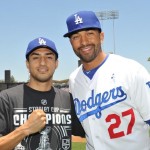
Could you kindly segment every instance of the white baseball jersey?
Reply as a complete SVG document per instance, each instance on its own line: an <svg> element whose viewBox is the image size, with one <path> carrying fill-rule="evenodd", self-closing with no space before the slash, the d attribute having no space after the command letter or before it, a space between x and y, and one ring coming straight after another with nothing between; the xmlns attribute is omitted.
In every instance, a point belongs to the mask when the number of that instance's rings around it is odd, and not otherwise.
<svg viewBox="0 0 150 150"><path fill-rule="evenodd" d="M107 59L99 68L96 72L91 80L84 74L82 69L82 65L77 69L70 75L70 92L72 93L76 109L76 112L85 130L86 134L87 143L86 148L88 150L150 150L150 146L149 125L144 122L150 119L150 75L142 65L133 60L128 59L114 54L110 54Z"/></svg>

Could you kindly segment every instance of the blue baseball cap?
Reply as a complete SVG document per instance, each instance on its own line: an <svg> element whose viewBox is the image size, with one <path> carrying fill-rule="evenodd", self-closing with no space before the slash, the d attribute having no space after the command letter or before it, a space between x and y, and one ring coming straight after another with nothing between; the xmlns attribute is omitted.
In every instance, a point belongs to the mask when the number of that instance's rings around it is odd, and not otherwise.
<svg viewBox="0 0 150 150"><path fill-rule="evenodd" d="M58 53L54 42L46 38L42 37L39 37L35 39L30 42L29 42L26 52L26 60L30 54L35 50L39 48L43 48L41 47L47 48L54 52L55 53L57 58L58 58Z"/></svg>
<svg viewBox="0 0 150 150"><path fill-rule="evenodd" d="M92 28L99 29L101 32L101 27L100 22L96 15L93 11L80 11L78 12L73 14L67 18L66 22L68 29L68 33L64 34L64 37L68 37L74 33L74 32L79 31L85 29Z"/></svg>

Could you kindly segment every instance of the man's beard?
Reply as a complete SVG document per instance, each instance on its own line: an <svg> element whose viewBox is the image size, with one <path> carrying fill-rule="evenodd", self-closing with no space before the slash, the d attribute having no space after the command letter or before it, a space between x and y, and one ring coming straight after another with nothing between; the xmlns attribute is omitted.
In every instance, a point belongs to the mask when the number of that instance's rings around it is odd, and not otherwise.
<svg viewBox="0 0 150 150"><path fill-rule="evenodd" d="M98 50L94 49L93 53L90 55L84 55L80 54L80 50L79 52L75 51L74 51L77 56L82 60L82 62L88 63L93 61L98 55L100 51L101 50L96 49Z"/></svg>

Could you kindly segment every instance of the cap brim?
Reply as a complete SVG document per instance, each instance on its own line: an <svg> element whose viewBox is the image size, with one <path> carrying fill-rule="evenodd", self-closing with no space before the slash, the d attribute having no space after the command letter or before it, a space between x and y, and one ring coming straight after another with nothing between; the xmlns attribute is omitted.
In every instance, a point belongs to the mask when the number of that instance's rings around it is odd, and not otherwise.
<svg viewBox="0 0 150 150"><path fill-rule="evenodd" d="M26 56L27 59L31 53L35 50L39 48L47 48L53 52L54 52L57 58L58 58L58 53L55 53L57 52L50 47L46 45L40 45L42 46L38 46L32 49Z"/></svg>
<svg viewBox="0 0 150 150"><path fill-rule="evenodd" d="M69 37L73 34L80 31L88 29L98 29L101 33L101 28L93 27L85 27L87 28L78 29L71 32L69 32L63 35L63 37Z"/></svg>
<svg viewBox="0 0 150 150"><path fill-rule="evenodd" d="M67 33L62 36L64 37L70 37L72 32L71 33Z"/></svg>

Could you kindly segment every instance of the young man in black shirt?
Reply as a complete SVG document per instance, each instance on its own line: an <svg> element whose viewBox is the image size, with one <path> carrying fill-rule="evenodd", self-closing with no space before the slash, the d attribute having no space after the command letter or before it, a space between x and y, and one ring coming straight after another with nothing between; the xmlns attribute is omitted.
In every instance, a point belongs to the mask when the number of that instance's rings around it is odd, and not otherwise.
<svg viewBox="0 0 150 150"><path fill-rule="evenodd" d="M58 65L58 52L55 45L53 41L43 37L39 37L31 41L28 46L26 53L26 65L28 69L30 74L30 78L28 83L24 84L5 90L0 93L0 150L9 150L13 149L18 150L22 149L27 150L58 150L62 149L71 150L71 135L77 135L84 136L84 132L80 123L76 116L73 103L72 96L68 92L58 89L54 88L52 85L52 78L55 71Z"/></svg>

